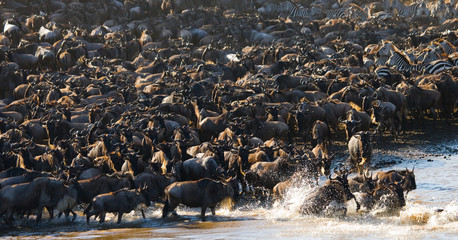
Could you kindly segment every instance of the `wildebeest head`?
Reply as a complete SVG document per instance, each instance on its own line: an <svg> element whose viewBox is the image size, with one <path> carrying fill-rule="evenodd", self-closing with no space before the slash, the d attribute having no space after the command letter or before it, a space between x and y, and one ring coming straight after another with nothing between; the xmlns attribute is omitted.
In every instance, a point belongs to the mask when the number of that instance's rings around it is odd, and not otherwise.
<svg viewBox="0 0 458 240"><path fill-rule="evenodd" d="M362 110L367 112L367 111L371 109L371 102L375 100L376 99L372 96L364 96L362 99Z"/></svg>
<svg viewBox="0 0 458 240"><path fill-rule="evenodd" d="M151 201L146 184L144 186L136 190L140 195L139 195L140 197L141 195L140 201L141 203L142 199L141 199L142 197L143 198L143 203L144 201L145 205L149 207L151 205Z"/></svg>
<svg viewBox="0 0 458 240"><path fill-rule="evenodd" d="M340 170L337 172L337 176L333 178L331 177L329 178L329 182L332 184L340 184L342 187L343 192L344 190L345 201L347 201L355 197L351 191L350 190L350 186L349 186L347 177L348 175L348 170L344 169L345 170ZM359 209L359 205L357 202L357 210Z"/></svg>
<svg viewBox="0 0 458 240"><path fill-rule="evenodd" d="M396 211L400 209L404 206L406 205L402 187L398 184L394 183L390 183L388 184L384 184L377 187L372 194L377 202L382 206L388 210L388 212L391 212Z"/></svg>
<svg viewBox="0 0 458 240"><path fill-rule="evenodd" d="M231 152L236 154L239 155L238 163L241 169L240 169L242 172L245 171L250 168L250 163L249 165L248 159L250 152L252 150L250 147L246 146L242 147L240 147L232 149Z"/></svg>
<svg viewBox="0 0 458 240"><path fill-rule="evenodd" d="M406 195L409 191L417 189L416 188L416 184L414 172L414 167L411 171L406 168L406 170L399 171L399 173L402 177L401 183L400 183L402 188L407 191Z"/></svg>
<svg viewBox="0 0 458 240"><path fill-rule="evenodd" d="M237 177L232 177L224 181L232 188L233 192L233 194L231 196L232 199L236 200L240 197L241 191L242 193L241 185L237 179ZM230 193L230 188L229 191Z"/></svg>
<svg viewBox="0 0 458 240"><path fill-rule="evenodd" d="M339 122L345 124L346 134L347 138L347 142L353 135L353 131L355 128L355 130L359 128L361 124L361 120L359 119L355 119L354 112L356 111L353 109L349 111L348 110L346 120L339 118Z"/></svg>
<svg viewBox="0 0 458 240"><path fill-rule="evenodd" d="M370 193L375 189L378 178L373 180L372 175L373 174L369 175L365 173L362 176L360 175L357 176L352 178L349 182L350 187L352 192L357 192Z"/></svg>
<svg viewBox="0 0 458 240"><path fill-rule="evenodd" d="M210 187L210 192L212 195L212 197L218 201L220 201L226 198L226 197L230 197L232 200L234 197L234 189L232 188L230 184L226 183L218 182L214 181L210 184L212 184Z"/></svg>
<svg viewBox="0 0 458 240"><path fill-rule="evenodd" d="M380 101L376 101L378 102L373 106L373 118L375 122L380 123L385 119L385 113L383 107L380 106Z"/></svg>

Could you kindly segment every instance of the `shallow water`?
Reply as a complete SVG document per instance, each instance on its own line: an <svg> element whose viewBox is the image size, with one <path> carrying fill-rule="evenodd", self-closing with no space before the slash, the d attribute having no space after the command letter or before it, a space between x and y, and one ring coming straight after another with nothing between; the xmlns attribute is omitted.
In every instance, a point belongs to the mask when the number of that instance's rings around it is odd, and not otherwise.
<svg viewBox="0 0 458 240"><path fill-rule="evenodd" d="M29 221L20 221L17 229L2 228L0 234L7 238L32 239L140 239L150 238L165 239L264 239L280 238L303 239L455 239L458 235L458 173L458 139L433 148L416 150L415 157L407 157L405 152L388 156L378 153L374 156L374 164L377 164L377 159L395 159L396 164L378 170L402 169L415 167L417 189L408 194L407 206L400 212L400 216L382 217L376 215L376 211L365 213L356 213L354 201L349 202L347 218L331 218L304 216L297 214L301 201L312 189L304 184L290 190L284 201L276 202L271 205L254 200L253 203L236 206L235 210L219 209L216 216L208 216L205 222L200 221L200 209L178 208L179 217L170 217L164 220L160 218L161 212L160 206L147 210L147 220L142 219L140 213L136 212L124 215L122 223L118 225L113 215L107 214L108 222L100 225L92 219L89 226L80 215L74 223L63 218L41 223L36 227Z"/></svg>

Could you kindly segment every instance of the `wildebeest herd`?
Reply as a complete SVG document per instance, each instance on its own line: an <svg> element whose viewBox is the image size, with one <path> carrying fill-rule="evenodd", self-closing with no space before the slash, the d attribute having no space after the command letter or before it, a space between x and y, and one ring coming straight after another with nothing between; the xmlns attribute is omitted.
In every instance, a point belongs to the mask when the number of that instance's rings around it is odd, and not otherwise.
<svg viewBox="0 0 458 240"><path fill-rule="evenodd" d="M398 0L384 0L377 2L358 0L275 1L271 0L236 1L222 0L113 0L91 1L51 0L47 1L1 0L0 17L3 23L0 36L0 171L0 214L7 225L25 215L35 214L38 223L45 207L52 218L54 209L68 216L78 204L83 204L85 217L97 216L103 222L107 211L117 213L119 223L123 214L153 202L163 204L164 218L181 203L193 207L201 207L203 218L207 207L215 214L215 206L225 198L243 199L246 195L273 194L280 200L289 187L304 179L317 188L305 200L300 212L307 214L323 214L328 207L337 207L345 213L345 202L354 198L358 209L369 210L382 203L395 213L405 205L405 192L416 189L414 170L395 170L373 174L370 170L374 136L381 142L394 140L412 124L434 127L424 121L426 115L454 122L458 92L458 63L456 30L458 9L454 1L417 1L409 5ZM348 143L347 166L333 169L334 147L332 142ZM319 186L318 178L324 174L328 180ZM350 171L357 172L355 177L346 179Z"/></svg>

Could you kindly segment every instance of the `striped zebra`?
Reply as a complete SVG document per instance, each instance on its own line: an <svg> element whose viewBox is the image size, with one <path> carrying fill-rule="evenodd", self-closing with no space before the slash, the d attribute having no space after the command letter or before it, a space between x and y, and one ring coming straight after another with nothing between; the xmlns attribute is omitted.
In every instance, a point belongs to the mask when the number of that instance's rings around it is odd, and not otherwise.
<svg viewBox="0 0 458 240"><path fill-rule="evenodd" d="M454 62L449 60L450 59L443 60L445 59L440 59L427 64L424 68L424 73L433 74L437 74L445 70L452 68L455 64Z"/></svg>
<svg viewBox="0 0 458 240"><path fill-rule="evenodd" d="M438 52L431 49L424 49L416 58L418 62L423 62L421 63L426 64L432 62L441 58L441 56Z"/></svg>
<svg viewBox="0 0 458 240"><path fill-rule="evenodd" d="M449 19L453 19L454 17L454 11L453 13L454 8L451 3L447 3L446 4L444 0L439 0L436 2L430 2L428 5L428 9L429 9L431 13L431 17L437 18L439 21L439 23L443 23L445 21Z"/></svg>
<svg viewBox="0 0 458 240"><path fill-rule="evenodd" d="M392 54L388 60L386 64L389 66L394 66L397 70L401 71L405 71L409 72L414 71L422 71L424 67L423 63L415 64L412 63L407 55L403 53L398 49L396 48L395 47L393 52L392 50Z"/></svg>
<svg viewBox="0 0 458 240"><path fill-rule="evenodd" d="M392 51L394 50L393 43L390 41L381 40L383 41L381 43L382 45L376 54L377 58L375 63L378 67L379 66L385 65L390 56Z"/></svg>
<svg viewBox="0 0 458 240"><path fill-rule="evenodd" d="M345 18L349 16L349 8L343 7L345 8L339 8L327 10L325 11L326 15L326 18L331 19L341 19Z"/></svg>
<svg viewBox="0 0 458 240"><path fill-rule="evenodd" d="M375 71L376 74L378 78L382 78L386 79L390 78L397 72L391 68L386 66L379 66Z"/></svg>
<svg viewBox="0 0 458 240"><path fill-rule="evenodd" d="M399 16L406 17L428 16L430 15L430 12L424 0L416 1L415 1L411 4L406 6L401 2L398 0L393 0L391 4L391 9L395 9L398 13Z"/></svg>
<svg viewBox="0 0 458 240"><path fill-rule="evenodd" d="M289 17L294 18L307 18L311 17L310 9L305 7L300 4L295 4L291 5L288 5L288 10L287 8L288 15Z"/></svg>
<svg viewBox="0 0 458 240"><path fill-rule="evenodd" d="M448 41L444 39L440 39L436 41L437 43L441 48L444 53L448 55L452 54L456 52L456 50L455 46Z"/></svg>
<svg viewBox="0 0 458 240"><path fill-rule="evenodd" d="M290 1L285 1L280 3L272 2L266 2L262 7L257 10L260 14L270 15L279 16L288 16L290 13L291 9L295 9L296 5Z"/></svg>

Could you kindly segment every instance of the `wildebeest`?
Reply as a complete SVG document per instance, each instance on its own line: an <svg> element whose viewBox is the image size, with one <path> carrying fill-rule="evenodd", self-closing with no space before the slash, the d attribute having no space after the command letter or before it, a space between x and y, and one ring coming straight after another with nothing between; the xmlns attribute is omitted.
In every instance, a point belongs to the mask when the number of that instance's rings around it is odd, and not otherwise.
<svg viewBox="0 0 458 240"><path fill-rule="evenodd" d="M294 173L291 177L286 180L275 185L273 189L273 194L276 199L280 199L284 198L286 193L287 193L288 189L294 186L299 184L303 184L302 180L304 180L304 176L305 172L299 171Z"/></svg>
<svg viewBox="0 0 458 240"><path fill-rule="evenodd" d="M30 182L39 177L52 177L52 175L45 173L35 171L31 171L23 174L23 175L6 178L0 179L0 188L3 188L9 185L12 185L22 183Z"/></svg>
<svg viewBox="0 0 458 240"><path fill-rule="evenodd" d="M351 192L348 183L347 176L347 172L340 172L336 177L328 179L325 183L316 190L309 195L304 200L300 210L301 214L321 214L329 207L333 204L337 204L339 208L343 210L343 215L347 214L346 213L346 208L344 205L345 203L353 198L356 202L357 206L357 210L359 210L359 204L356 200L354 195Z"/></svg>
<svg viewBox="0 0 458 240"><path fill-rule="evenodd" d="M162 217L165 218L169 212L173 211L180 203L190 207L201 207L201 217L205 220L205 213L208 206L211 210L213 215L215 215L215 208L217 204L226 198L232 198L234 195L234 191L231 185L206 178L195 181L191 181L177 182L173 183L165 189L166 199L167 199L163 209Z"/></svg>
<svg viewBox="0 0 458 240"><path fill-rule="evenodd" d="M406 97L408 110L416 113L419 121L423 119L423 111L429 110L435 121L437 118L436 109L439 107L441 96L440 92L434 89L427 89L420 87L414 86L410 86L406 91L405 95Z"/></svg>
<svg viewBox="0 0 458 240"><path fill-rule="evenodd" d="M379 133L379 137L382 138L383 127L389 127L392 134L397 138L397 132L399 128L398 125L402 120L401 113L397 111L396 106L390 102L376 101L373 107L372 117L373 123L378 124L376 129Z"/></svg>
<svg viewBox="0 0 458 240"><path fill-rule="evenodd" d="M262 187L272 190L275 185L280 182L284 181L294 172L297 165L293 163L286 157L279 157L273 162L258 162L254 164L250 167L250 171L247 172L245 176L247 182L251 183L253 186Z"/></svg>
<svg viewBox="0 0 458 240"><path fill-rule="evenodd" d="M340 119L338 120L342 123L346 125L345 126L347 141L351 138L353 129L355 132L362 131L368 131L371 124L371 117L366 112L362 111L358 111L354 109L351 109L351 110L347 112L345 120Z"/></svg>
<svg viewBox="0 0 458 240"><path fill-rule="evenodd" d="M402 127L403 122L405 115L404 117L406 106L406 98L403 94L399 92L394 90L390 90L384 87L379 87L374 94L377 100L385 101L386 102L390 102L396 106L396 111L401 117L401 121L399 124L400 127Z"/></svg>
<svg viewBox="0 0 458 240"><path fill-rule="evenodd" d="M323 144L326 148L330 143L330 131L328 126L325 122L318 120L316 120L312 128L312 136L313 142L312 140L312 145Z"/></svg>
<svg viewBox="0 0 458 240"><path fill-rule="evenodd" d="M117 222L118 224L122 221L122 216L124 213L128 213L136 208L140 204L145 204L146 206L150 206L149 196L146 189L122 189L117 191L98 195L92 199L92 204L93 210L87 213L86 219L88 224L90 217L94 215L100 219L100 223L103 223L105 220L105 216L106 212L112 212L118 214L118 218ZM143 218L145 218L144 214L143 209L141 210Z"/></svg>
<svg viewBox="0 0 458 240"><path fill-rule="evenodd" d="M373 179L372 176L367 176L365 173L363 176L359 175L352 178L348 180L351 192L363 192L368 193L372 191L376 186L376 180Z"/></svg>
<svg viewBox="0 0 458 240"><path fill-rule="evenodd" d="M391 170L387 172L379 172L376 174L377 184L379 185L388 184L392 184L396 183L400 185L407 195L409 191L415 190L417 186L416 185L414 170L414 167L411 171L406 168L406 170Z"/></svg>
<svg viewBox="0 0 458 240"><path fill-rule="evenodd" d="M368 211L375 209L377 214L381 214L388 215L398 214L400 209L406 205L403 190L399 184L395 183L390 183L388 184L381 184L371 191L362 193L356 195L358 200L362 207L363 207Z"/></svg>
<svg viewBox="0 0 458 240"><path fill-rule="evenodd" d="M120 179L116 177L109 177L105 175L101 175L85 180L78 180L80 181L75 180L71 181L70 186L77 190L78 202L89 203L89 206L86 208L85 213L90 209L92 200L97 195L116 191L125 188L132 188L135 186L135 182L130 178Z"/></svg>
<svg viewBox="0 0 458 240"><path fill-rule="evenodd" d="M41 219L43 208L47 208L50 214L50 218L54 217L52 211L54 207L57 207L59 211L66 211L68 206L73 204L64 203L61 201L71 201L76 202L76 196L68 197L64 197L69 194L67 187L61 182L52 178L40 177L28 183L24 183L6 186L0 190L0 197L1 201L0 210L0 214L6 214L5 218L6 222L11 224L12 218L14 212L29 211L37 209L37 217L36 222L38 223Z"/></svg>
<svg viewBox="0 0 458 240"><path fill-rule="evenodd" d="M374 134L373 132L365 131L360 131L353 135L348 143L348 148L350 156L349 158L351 166L356 166L357 170L359 174L363 174L363 171L367 171L370 165L372 154L372 147L371 138Z"/></svg>
<svg viewBox="0 0 458 240"><path fill-rule="evenodd" d="M331 156L329 156L327 148L325 144L320 143L315 146L312 150L313 156L314 154L314 159L311 161L315 161L316 165L319 169L316 170L325 176L329 176L330 174L331 160L332 162Z"/></svg>
<svg viewBox="0 0 458 240"><path fill-rule="evenodd" d="M220 171L218 164L213 157L207 157L203 158L194 158L186 160L187 161L177 163L174 167L175 171L175 176L181 181L185 181L196 180L204 178L216 179L218 175L218 171Z"/></svg>
<svg viewBox="0 0 458 240"><path fill-rule="evenodd" d="M151 173L143 172L135 177L134 181L135 183L135 187L138 188L142 187L146 187L146 190L149 195L149 199L153 202L163 202L165 198L165 194L164 191L167 186L176 181L176 179L174 178L169 178L165 176L161 175L156 175Z"/></svg>

